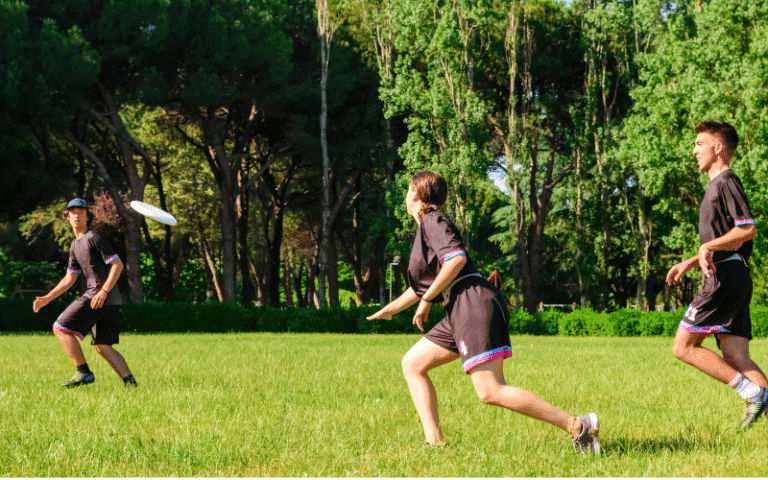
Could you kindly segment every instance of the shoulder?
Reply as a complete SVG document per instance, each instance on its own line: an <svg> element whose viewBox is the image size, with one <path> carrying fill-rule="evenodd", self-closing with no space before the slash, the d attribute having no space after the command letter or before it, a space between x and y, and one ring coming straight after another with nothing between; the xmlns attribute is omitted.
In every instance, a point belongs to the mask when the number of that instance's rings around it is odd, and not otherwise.
<svg viewBox="0 0 768 480"><path fill-rule="evenodd" d="M89 242L95 242L99 241L101 237L100 236L96 231L92 230L88 230L83 236L83 239L87 240Z"/></svg>
<svg viewBox="0 0 768 480"><path fill-rule="evenodd" d="M718 189L722 191L733 191L734 189L739 192L744 193L744 188L742 183L738 175L731 170L728 170L718 177L716 179L717 183L716 184Z"/></svg>

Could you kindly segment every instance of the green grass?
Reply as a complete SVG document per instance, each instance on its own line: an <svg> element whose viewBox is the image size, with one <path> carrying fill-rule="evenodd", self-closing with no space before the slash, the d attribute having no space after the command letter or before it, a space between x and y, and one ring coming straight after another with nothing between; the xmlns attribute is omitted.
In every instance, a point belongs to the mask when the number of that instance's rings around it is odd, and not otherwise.
<svg viewBox="0 0 768 480"><path fill-rule="evenodd" d="M95 384L67 391L57 386L75 371L53 335L0 335L0 475L14 477L166 477L170 476L325 477L470 477L577 476L644 477L764 476L768 470L768 424L764 419L746 433L736 434L735 427L742 415L741 400L732 390L672 358L670 338L611 338L513 337L514 358L505 361L507 383L527 389L575 415L598 412L601 422L602 458L576 456L566 435L559 429L506 410L481 404L458 362L435 369L432 375L438 393L443 430L450 445L448 449L421 449L422 429L400 371L400 360L419 335L253 334L221 334L123 335L119 348L133 369L140 387L130 392L89 345L85 351L97 379ZM755 340L751 349L757 363L767 365L768 340Z"/></svg>

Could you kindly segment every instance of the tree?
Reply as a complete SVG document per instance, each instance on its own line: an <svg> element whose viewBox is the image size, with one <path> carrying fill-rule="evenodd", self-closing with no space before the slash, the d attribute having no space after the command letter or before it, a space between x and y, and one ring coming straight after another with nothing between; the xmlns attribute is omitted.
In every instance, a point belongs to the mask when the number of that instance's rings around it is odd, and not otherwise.
<svg viewBox="0 0 768 480"><path fill-rule="evenodd" d="M672 5L677 9L663 12L667 19L663 33L652 42L653 50L643 58L640 74L641 85L633 91L635 105L626 120L626 127L621 131L625 138L626 155L632 158L647 194L658 198L652 210L662 220L657 223L666 248L662 255L666 263L675 262L682 256L693 256L698 245L696 229L699 203L707 180L696 170L690 154L694 137L693 126L700 121L715 118L726 120L735 126L742 140L731 166L743 180L751 201L754 215L758 219L765 210L765 173L766 115L757 105L765 104L766 94L763 85L768 72L764 62L766 30L763 20L768 8L760 3L745 5L719 0L705 2L685 2ZM755 268L759 271L765 266L755 257ZM691 299L677 297L681 303Z"/></svg>
<svg viewBox="0 0 768 480"><path fill-rule="evenodd" d="M506 246L514 246L516 277L521 278L524 308L531 313L535 311L543 283L544 254L546 245L546 229L552 197L557 188L574 169L574 159L570 157L570 139L574 128L570 110L578 103L575 96L583 70L575 35L578 31L574 18L564 6L557 3L545 1L516 5L496 22L497 38L493 61L495 65L504 65L503 75L489 77L492 87L485 90L495 93L486 100L489 105L488 121L494 134L495 155L506 163L496 164L505 171L510 181L512 208L503 210L509 217L496 218L507 226L514 241L503 241ZM539 157L544 152L545 160Z"/></svg>

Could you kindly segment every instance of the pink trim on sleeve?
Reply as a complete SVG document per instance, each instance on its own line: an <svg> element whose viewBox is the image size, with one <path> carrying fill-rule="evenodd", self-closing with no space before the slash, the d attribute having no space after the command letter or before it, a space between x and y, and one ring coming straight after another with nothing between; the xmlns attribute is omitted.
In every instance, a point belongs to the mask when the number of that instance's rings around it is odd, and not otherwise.
<svg viewBox="0 0 768 480"><path fill-rule="evenodd" d="M467 256L466 255L465 251L461 249L458 249L451 251L442 256L439 263L441 265L446 261L458 256L463 255Z"/></svg>

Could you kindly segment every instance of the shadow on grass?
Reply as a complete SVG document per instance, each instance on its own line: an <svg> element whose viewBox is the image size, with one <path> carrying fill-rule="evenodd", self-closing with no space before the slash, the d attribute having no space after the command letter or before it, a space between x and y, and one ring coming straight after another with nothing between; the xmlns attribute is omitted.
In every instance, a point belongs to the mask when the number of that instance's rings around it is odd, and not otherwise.
<svg viewBox="0 0 768 480"><path fill-rule="evenodd" d="M707 433L693 432L683 432L674 436L663 436L645 439L627 438L601 438L601 448L603 455L620 456L643 454L656 454L664 452L675 453L711 452L719 449L723 443L722 435L724 431L715 431Z"/></svg>

